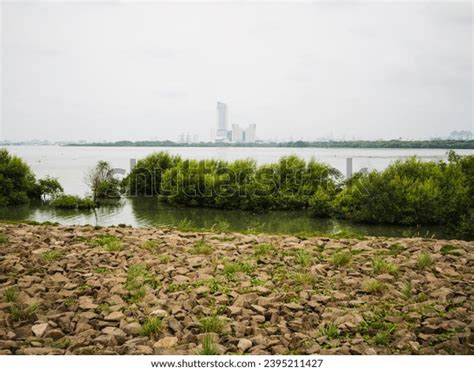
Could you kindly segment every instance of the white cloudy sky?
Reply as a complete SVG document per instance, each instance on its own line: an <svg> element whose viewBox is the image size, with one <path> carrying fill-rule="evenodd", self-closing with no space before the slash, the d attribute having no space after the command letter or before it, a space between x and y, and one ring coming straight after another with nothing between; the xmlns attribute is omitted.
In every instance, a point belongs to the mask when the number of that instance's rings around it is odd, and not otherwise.
<svg viewBox="0 0 474 371"><path fill-rule="evenodd" d="M473 130L473 104L472 41L473 21L472 2L318 3L155 3L147 2L131 3L112 1L107 3L47 2L25 3L1 2L2 137L14 140L33 139L67 140L176 139L181 131L196 134L203 140L208 140L216 119L216 100L223 100L229 104L232 123L257 123L257 136L261 138L314 138L325 136L374 139L381 138L426 138L445 135L454 130Z"/></svg>

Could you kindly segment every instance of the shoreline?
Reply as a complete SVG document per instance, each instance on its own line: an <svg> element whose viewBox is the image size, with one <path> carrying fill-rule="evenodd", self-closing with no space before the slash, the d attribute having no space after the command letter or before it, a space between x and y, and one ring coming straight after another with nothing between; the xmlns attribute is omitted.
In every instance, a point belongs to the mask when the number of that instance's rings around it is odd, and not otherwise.
<svg viewBox="0 0 474 371"><path fill-rule="evenodd" d="M0 354L202 354L210 349L216 354L472 354L473 306L472 290L474 254L474 241L370 237L364 240L317 237L302 239L292 236L207 232L184 232L168 229L112 227L0 224L0 289L3 300L0 309Z"/></svg>

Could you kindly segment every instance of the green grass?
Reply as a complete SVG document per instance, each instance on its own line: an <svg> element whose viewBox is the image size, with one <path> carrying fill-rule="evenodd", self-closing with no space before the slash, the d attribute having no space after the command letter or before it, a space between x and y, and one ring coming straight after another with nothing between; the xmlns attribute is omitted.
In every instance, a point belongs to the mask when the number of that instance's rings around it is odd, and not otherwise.
<svg viewBox="0 0 474 371"><path fill-rule="evenodd" d="M152 251L156 250L159 246L159 245L158 241L154 240L147 240L143 242L141 246L142 248L147 250Z"/></svg>
<svg viewBox="0 0 474 371"><path fill-rule="evenodd" d="M406 249L401 245L397 243L390 245L388 255L396 256L398 255Z"/></svg>
<svg viewBox="0 0 474 371"><path fill-rule="evenodd" d="M92 245L94 246L98 246L103 248L107 251L112 252L121 251L123 248L122 243L120 239L114 236L110 235L102 235L97 237L92 241Z"/></svg>
<svg viewBox="0 0 474 371"><path fill-rule="evenodd" d="M389 346L391 342L392 338L392 333L396 330L396 325L385 320L385 313L382 311L375 311L375 313L372 313L364 318L364 320L359 325L358 330L362 336L363 335L364 339L368 340L380 346Z"/></svg>
<svg viewBox="0 0 474 371"><path fill-rule="evenodd" d="M216 316L211 316L209 317L205 317L200 319L200 332L203 333L207 333L211 332L220 334L223 330L225 325L225 323L223 320Z"/></svg>
<svg viewBox="0 0 474 371"><path fill-rule="evenodd" d="M384 284L379 281L375 279L366 279L362 284L362 286L363 290L369 293L378 293L383 291L384 289Z"/></svg>
<svg viewBox="0 0 474 371"><path fill-rule="evenodd" d="M253 255L256 257L261 257L266 255L273 254L273 253L275 250L273 246L269 244L258 244L254 246L254 250Z"/></svg>
<svg viewBox="0 0 474 371"><path fill-rule="evenodd" d="M168 255L160 255L159 258L159 260L161 264L165 264L169 263L170 259L170 256Z"/></svg>
<svg viewBox="0 0 474 371"><path fill-rule="evenodd" d="M10 308L10 313L11 319L15 322L19 321L28 320L35 314L39 307L36 303L28 306L20 305L12 305Z"/></svg>
<svg viewBox="0 0 474 371"><path fill-rule="evenodd" d="M112 272L111 269L104 267L98 267L94 269L95 272L99 274L107 274Z"/></svg>
<svg viewBox="0 0 474 371"><path fill-rule="evenodd" d="M295 260L296 264L298 264L304 267L306 267L310 265L312 261L312 257L310 253L307 251L303 249L298 249L295 255Z"/></svg>
<svg viewBox="0 0 474 371"><path fill-rule="evenodd" d="M127 273L127 277L124 287L131 293L127 300L131 303L137 303L141 301L146 294L146 287L149 287L153 289L157 289L160 285L158 281L146 266L142 264L137 264L129 267Z"/></svg>
<svg viewBox="0 0 474 371"><path fill-rule="evenodd" d="M342 267L347 266L350 262L352 258L352 257L351 253L344 251L336 253L331 257L331 263L337 267Z"/></svg>
<svg viewBox="0 0 474 371"><path fill-rule="evenodd" d="M296 284L303 286L312 286L316 282L315 278L311 273L305 272L298 272L293 275L293 278Z"/></svg>
<svg viewBox="0 0 474 371"><path fill-rule="evenodd" d="M398 272L399 268L398 266L392 263L388 262L381 257L374 257L372 260L372 264L373 270L375 274L379 274L386 273L395 274Z"/></svg>
<svg viewBox="0 0 474 371"><path fill-rule="evenodd" d="M149 318L144 322L142 326L142 330L141 334L144 336L148 336L151 337L151 336L159 334L160 331L162 326L162 319L158 317L152 317L150 318Z"/></svg>
<svg viewBox="0 0 474 371"><path fill-rule="evenodd" d="M8 236L7 237L4 233L0 232L0 244L3 244L8 242L9 241Z"/></svg>
<svg viewBox="0 0 474 371"><path fill-rule="evenodd" d="M195 243L191 250L191 253L195 255L211 255L214 250L212 246L208 244L203 241L198 241L200 242Z"/></svg>
<svg viewBox="0 0 474 371"><path fill-rule="evenodd" d="M442 255L446 255L461 256L462 254L458 251L459 249L452 245L446 244L448 245L443 245L440 251Z"/></svg>
<svg viewBox="0 0 474 371"><path fill-rule="evenodd" d="M202 350L197 353L199 355L217 355L218 353L217 347L215 345L213 339L211 335L205 335L203 339Z"/></svg>
<svg viewBox="0 0 474 371"><path fill-rule="evenodd" d="M424 269L431 266L432 265L434 261L432 256L430 253L424 252L422 253L420 253L417 257L417 267L420 269Z"/></svg>
<svg viewBox="0 0 474 371"><path fill-rule="evenodd" d="M60 251L56 250L51 250L41 254L41 257L44 261L49 262L56 260L58 260L64 257L64 253Z"/></svg>
<svg viewBox="0 0 474 371"><path fill-rule="evenodd" d="M139 289L146 285L152 287L150 288L155 288L159 287L159 284L153 275L147 267L143 264L137 264L129 267L127 273L127 279L125 284L126 290L134 290Z"/></svg>
<svg viewBox="0 0 474 371"><path fill-rule="evenodd" d="M16 299L18 295L15 287L8 287L3 293L3 297L6 303L7 302L14 302Z"/></svg>
<svg viewBox="0 0 474 371"><path fill-rule="evenodd" d="M411 299L411 298L413 294L413 288L411 282L407 282L403 284L401 292L402 296L403 299L407 300Z"/></svg>
<svg viewBox="0 0 474 371"><path fill-rule="evenodd" d="M339 330L337 326L332 322L331 323L327 323L325 326L320 329L320 332L321 336L325 336L329 339L334 339L338 337L339 335Z"/></svg>
<svg viewBox="0 0 474 371"><path fill-rule="evenodd" d="M240 272L248 274L252 273L255 269L255 267L251 264L247 262L229 262L224 264L224 274L229 278L233 278L236 273Z"/></svg>

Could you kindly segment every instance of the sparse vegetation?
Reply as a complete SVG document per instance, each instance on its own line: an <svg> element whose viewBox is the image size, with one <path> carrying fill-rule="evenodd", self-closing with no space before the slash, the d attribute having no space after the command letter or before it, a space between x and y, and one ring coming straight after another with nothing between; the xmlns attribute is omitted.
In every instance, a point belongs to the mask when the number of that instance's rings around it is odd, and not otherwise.
<svg viewBox="0 0 474 371"><path fill-rule="evenodd" d="M424 269L430 267L433 263L433 258L431 254L427 252L421 252L417 257L417 267L420 269Z"/></svg>
<svg viewBox="0 0 474 371"><path fill-rule="evenodd" d="M381 282L376 279L366 279L362 284L362 286L363 290L369 293L379 293L383 291L384 290L384 286L382 282Z"/></svg>
<svg viewBox="0 0 474 371"><path fill-rule="evenodd" d="M298 249L295 256L295 260L296 264L298 264L304 267L306 267L310 265L312 261L312 258L311 253L303 249Z"/></svg>
<svg viewBox="0 0 474 371"><path fill-rule="evenodd" d="M251 263L245 262L229 262L224 264L224 273L227 277L232 278L233 278L236 273L240 272L248 274L252 273L255 269L255 268Z"/></svg>
<svg viewBox="0 0 474 371"><path fill-rule="evenodd" d="M442 255L447 255L460 256L462 255L460 251L456 247L452 245L446 244L447 245L443 245L440 251Z"/></svg>
<svg viewBox="0 0 474 371"><path fill-rule="evenodd" d="M154 251L158 248L159 244L158 241L154 240L147 240L143 242L141 246L142 248L150 251Z"/></svg>
<svg viewBox="0 0 474 371"><path fill-rule="evenodd" d="M404 283L401 290L402 296L405 300L410 300L413 294L413 289L412 284L409 280L408 282Z"/></svg>
<svg viewBox="0 0 474 371"><path fill-rule="evenodd" d="M16 322L24 320L28 320L35 314L39 307L39 305L35 303L36 304L26 305L21 304L19 305L13 305L10 307L10 311L11 319Z"/></svg>
<svg viewBox="0 0 474 371"><path fill-rule="evenodd" d="M4 233L0 232L0 244L3 244L8 242L9 241L8 236L7 237Z"/></svg>
<svg viewBox="0 0 474 371"><path fill-rule="evenodd" d="M100 235L93 240L92 243L93 246L98 246L104 248L106 251L113 252L121 251L123 247L120 239L114 236L108 235Z"/></svg>
<svg viewBox="0 0 474 371"><path fill-rule="evenodd" d="M195 243L191 250L191 253L197 255L208 255L212 254L213 250L213 247L203 241L198 241L200 242Z"/></svg>
<svg viewBox="0 0 474 371"><path fill-rule="evenodd" d="M256 257L260 257L271 254L275 251L273 250L275 250L273 246L269 244L258 244L254 246L254 250L253 255Z"/></svg>
<svg viewBox="0 0 474 371"><path fill-rule="evenodd" d="M337 267L342 267L346 266L350 263L352 256L350 252L344 251L340 251L342 252L335 253L331 258L331 263Z"/></svg>
<svg viewBox="0 0 474 371"><path fill-rule="evenodd" d="M6 303L7 302L14 302L16 299L18 295L17 291L15 287L9 287L5 289L3 293L3 297Z"/></svg>
<svg viewBox="0 0 474 371"><path fill-rule="evenodd" d="M152 317L150 318L149 318L143 323L142 328L142 335L151 337L159 334L160 331L162 326L162 319L158 317Z"/></svg>
<svg viewBox="0 0 474 371"><path fill-rule="evenodd" d="M380 274L384 273L395 274L398 272L399 267L396 265L387 261L381 257L374 257L372 261L372 266L375 274Z"/></svg>
<svg viewBox="0 0 474 371"><path fill-rule="evenodd" d="M216 346L211 335L208 334L204 336L202 344L202 349L196 354L201 355L217 355L218 351Z"/></svg>
<svg viewBox="0 0 474 371"><path fill-rule="evenodd" d="M55 250L51 250L41 254L41 257L44 261L49 262L56 260L62 259L64 257L64 253L61 251Z"/></svg>
<svg viewBox="0 0 474 371"><path fill-rule="evenodd" d="M210 317L205 317L200 319L200 332L203 333L207 333L211 332L220 334L223 330L225 325L225 323L222 319L217 316L208 316Z"/></svg>
<svg viewBox="0 0 474 371"><path fill-rule="evenodd" d="M338 327L333 323L335 322L331 322L329 323L328 323L324 326L320 328L320 332L321 336L325 336L329 339L334 339L338 337L339 335L339 331Z"/></svg>

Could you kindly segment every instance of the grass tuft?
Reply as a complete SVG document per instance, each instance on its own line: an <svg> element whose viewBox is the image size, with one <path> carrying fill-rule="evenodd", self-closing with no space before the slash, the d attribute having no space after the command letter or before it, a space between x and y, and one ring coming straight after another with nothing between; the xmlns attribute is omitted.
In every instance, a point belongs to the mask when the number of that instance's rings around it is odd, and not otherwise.
<svg viewBox="0 0 474 371"><path fill-rule="evenodd" d="M334 254L331 258L331 263L337 267L341 267L346 266L351 262L352 257L351 253L344 251L343 252L339 252Z"/></svg>
<svg viewBox="0 0 474 371"><path fill-rule="evenodd" d="M154 335L156 335L160 332L162 325L162 319L158 317L153 317L149 318L143 323L142 328L141 334L144 336L148 336L150 337Z"/></svg>
<svg viewBox="0 0 474 371"><path fill-rule="evenodd" d="M375 274L380 274L384 273L395 274L398 272L399 268L398 266L392 263L386 261L381 257L374 257L372 261L372 266Z"/></svg>
<svg viewBox="0 0 474 371"><path fill-rule="evenodd" d="M9 287L4 290L3 295L5 302L14 302L16 299L18 295L15 287Z"/></svg>
<svg viewBox="0 0 474 371"><path fill-rule="evenodd" d="M259 257L271 254L275 251L273 250L275 250L273 246L269 244L258 244L254 246L254 250L253 254L255 257Z"/></svg>
<svg viewBox="0 0 474 371"><path fill-rule="evenodd" d="M384 289L384 284L379 281L375 279L368 279L363 282L362 285L363 290L369 293L378 293L383 291Z"/></svg>
<svg viewBox="0 0 474 371"><path fill-rule="evenodd" d="M122 243L120 239L114 236L110 235L102 235L97 237L92 241L92 245L94 246L98 246L103 248L107 251L112 252L121 251L123 248Z"/></svg>
<svg viewBox="0 0 474 371"><path fill-rule="evenodd" d="M225 323L223 320L216 316L212 316L208 317L205 317L200 319L200 332L203 333L207 333L211 332L220 334L223 331Z"/></svg>
<svg viewBox="0 0 474 371"><path fill-rule="evenodd" d="M215 345L213 339L211 335L205 335L203 339L202 350L197 353L199 355L217 355L218 353L217 347Z"/></svg>
<svg viewBox="0 0 474 371"><path fill-rule="evenodd" d="M417 257L417 267L420 269L424 269L431 266L434 263L433 258L431 254L426 252L422 252L424 253L420 253Z"/></svg>
<svg viewBox="0 0 474 371"><path fill-rule="evenodd" d="M56 260L58 260L64 257L64 253L60 251L56 250L51 250L41 254L41 257L44 261L49 262Z"/></svg>
<svg viewBox="0 0 474 371"><path fill-rule="evenodd" d="M208 255L212 254L213 250L214 250L213 247L203 241L198 241L200 242L195 243L191 250L191 253L195 255Z"/></svg>

